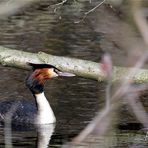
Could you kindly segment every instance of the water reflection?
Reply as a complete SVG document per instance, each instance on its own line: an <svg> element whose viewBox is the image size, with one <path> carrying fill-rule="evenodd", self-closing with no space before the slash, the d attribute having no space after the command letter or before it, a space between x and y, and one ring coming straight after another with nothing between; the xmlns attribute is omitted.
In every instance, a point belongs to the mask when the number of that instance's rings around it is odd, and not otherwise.
<svg viewBox="0 0 148 148"><path fill-rule="evenodd" d="M6 129L0 128L0 147L7 147L12 148L13 146L18 147L20 146L25 147L27 146L31 147L33 146L37 148L47 148L49 145L51 138L51 137L54 131L55 125L56 124L48 124L44 125L38 125L31 130L31 128L26 131L12 131L12 134L10 134L13 128L9 127L5 128ZM24 128L23 130L25 130ZM3 131L4 130L6 131Z"/></svg>
<svg viewBox="0 0 148 148"><path fill-rule="evenodd" d="M35 147L40 148L47 148L49 145L51 137L54 131L55 125L53 124L48 124L44 125L38 125L37 128L37 146Z"/></svg>

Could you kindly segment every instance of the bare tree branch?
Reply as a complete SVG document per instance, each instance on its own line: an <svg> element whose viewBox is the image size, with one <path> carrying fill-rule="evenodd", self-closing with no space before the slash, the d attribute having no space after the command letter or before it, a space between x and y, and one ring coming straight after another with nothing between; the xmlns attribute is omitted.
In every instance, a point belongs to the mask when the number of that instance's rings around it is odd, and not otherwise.
<svg viewBox="0 0 148 148"><path fill-rule="evenodd" d="M87 16L89 14L93 12L94 11L103 4L104 4L106 0L102 0L102 2L101 2L91 9L89 11L85 12L83 18L80 20L75 22L75 23L79 23L84 20ZM91 1L90 2L91 4Z"/></svg>
<svg viewBox="0 0 148 148"><path fill-rule="evenodd" d="M27 69L29 68L27 64L27 62L40 63L44 63L51 64L62 70L75 73L78 76L94 79L99 81L103 81L107 78L106 77L101 67L102 67L102 64L99 64L95 62L84 60L77 59L75 58L61 57L47 54L42 52L36 53L31 53L22 51L14 50L0 46L0 62L2 65L11 66ZM127 75L128 71L132 69L130 68L120 67L114 66L113 69L113 82L115 81L119 81L123 76ZM133 81L142 83L144 82L148 82L148 70L144 69L139 69L132 78Z"/></svg>

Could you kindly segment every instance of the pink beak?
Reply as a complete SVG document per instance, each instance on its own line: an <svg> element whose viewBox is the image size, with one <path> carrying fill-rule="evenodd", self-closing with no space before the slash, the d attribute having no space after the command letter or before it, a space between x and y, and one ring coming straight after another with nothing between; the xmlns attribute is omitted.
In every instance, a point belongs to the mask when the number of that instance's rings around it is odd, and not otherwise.
<svg viewBox="0 0 148 148"><path fill-rule="evenodd" d="M59 71L57 72L58 76L68 77L72 77L77 75L71 73Z"/></svg>

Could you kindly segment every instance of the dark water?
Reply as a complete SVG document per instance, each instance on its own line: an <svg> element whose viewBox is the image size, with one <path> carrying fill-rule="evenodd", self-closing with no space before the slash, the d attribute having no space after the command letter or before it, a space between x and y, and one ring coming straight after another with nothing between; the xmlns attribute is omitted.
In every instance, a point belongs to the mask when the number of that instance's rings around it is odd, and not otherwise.
<svg viewBox="0 0 148 148"><path fill-rule="evenodd" d="M63 56L75 57L95 61L99 61L104 51L100 46L104 35L99 32L95 31L94 25L96 16L98 15L94 13L85 20L80 23L75 23L83 18L84 12L92 8L95 3L90 4L87 2L82 3L71 1L60 7L52 6L55 2L50 2L46 1L39 4L35 4L30 7L25 8L16 14L7 18L3 18L0 22L0 45L24 51L34 52L43 51L47 53ZM61 144L71 140L74 137L89 123L96 113L104 104L105 83L99 83L95 81L77 77L71 78L57 78L49 81L45 87L45 92L56 115L57 121L53 134L50 141L50 147L61 147ZM7 67L0 66L0 99L3 100L15 99L13 100L28 99L34 99L24 83L25 78L29 72L28 71ZM33 128L25 129L21 128L21 130L12 130L12 142L15 147L31 148L36 146L39 140L39 134L40 136L39 128ZM118 145L126 147L130 144L133 139L128 141L126 135L136 138L139 137L143 140L138 143L145 145L146 141L144 141L146 136L143 132L139 134L140 127L132 132L128 129L119 131L120 140L117 140ZM114 64L122 65L123 61L118 59L124 59L126 55L124 51L117 48L115 50L108 47L110 53L113 55ZM4 147L4 129L0 128L0 147ZM125 118L124 121L126 122L129 120ZM133 116L131 120L135 122ZM122 136L124 137L122 142ZM53 11L57 8L55 12Z"/></svg>

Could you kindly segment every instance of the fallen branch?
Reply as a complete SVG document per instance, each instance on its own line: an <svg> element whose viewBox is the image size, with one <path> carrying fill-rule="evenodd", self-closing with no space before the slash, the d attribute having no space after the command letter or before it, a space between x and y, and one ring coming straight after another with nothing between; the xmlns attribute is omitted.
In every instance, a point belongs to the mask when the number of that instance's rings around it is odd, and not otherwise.
<svg viewBox="0 0 148 148"><path fill-rule="evenodd" d="M73 58L56 56L44 53L45 52L32 53L16 50L11 49L0 46L0 63L5 66L9 66L21 68L25 69L29 69L30 68L27 64L27 62L38 63L45 63L53 65L62 70L75 73L78 76L89 78L101 81L104 81L106 76L102 70L102 64L99 64L95 62ZM117 81L121 79L133 68L129 68L114 66L113 69L113 81ZM140 69L133 77L133 81L142 83L144 82L148 82L148 70L144 69Z"/></svg>

